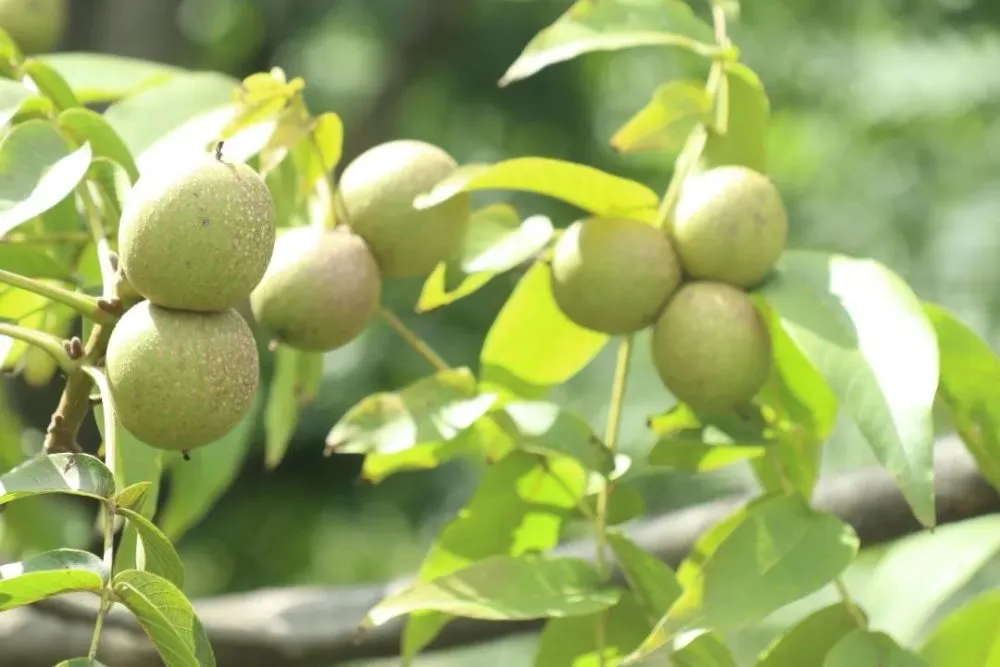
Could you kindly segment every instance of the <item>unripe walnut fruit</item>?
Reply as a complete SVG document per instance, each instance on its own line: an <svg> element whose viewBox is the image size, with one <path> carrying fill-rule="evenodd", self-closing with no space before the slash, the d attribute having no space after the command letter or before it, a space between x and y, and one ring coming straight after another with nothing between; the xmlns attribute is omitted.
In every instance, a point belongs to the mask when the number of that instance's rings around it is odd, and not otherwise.
<svg viewBox="0 0 1000 667"><path fill-rule="evenodd" d="M347 224L369 244L376 258L383 276L401 278L421 276L430 273L440 262L456 258L463 247L471 209L471 198L464 191L428 209L414 208L414 198L431 190L433 186L455 171L458 163L446 152L437 146L421 141L404 139L383 143L367 150L346 166L339 180L338 206Z"/></svg>
<svg viewBox="0 0 1000 667"><path fill-rule="evenodd" d="M255 340L249 327L241 315L232 309L216 313L200 313L167 309L143 301L128 310L116 324L108 341L106 357L107 376L119 419L130 433L152 447L170 451L190 450L213 442L224 436L244 418L252 404L259 381L259 359Z"/></svg>
<svg viewBox="0 0 1000 667"><path fill-rule="evenodd" d="M653 326L651 344L654 365L662 382L677 398L696 409L717 412L725 411L751 400L767 381L772 367L771 337L766 324L750 298L745 292L724 283L700 281L684 284L676 293Z"/></svg>
<svg viewBox="0 0 1000 667"><path fill-rule="evenodd" d="M681 281L679 263L669 240L661 230L644 222L623 218L598 217L575 222L564 231L554 248L552 258L552 290L556 303L567 317L582 327L612 335L629 334L651 325Z"/></svg>
<svg viewBox="0 0 1000 667"><path fill-rule="evenodd" d="M380 274L371 250L361 237L343 227L322 232L308 226L287 231L278 237L273 257L265 275L250 297L255 320L280 342L301 350L324 352L339 348L357 337L367 326L379 309L382 287Z"/></svg>
<svg viewBox="0 0 1000 667"><path fill-rule="evenodd" d="M274 247L276 232L275 206L270 192L261 176L246 164L224 162L207 153L184 163L142 175L127 197L119 227L119 256L126 278L138 293L156 305L180 310L214 312L230 309L247 297L263 276Z"/></svg>
<svg viewBox="0 0 1000 667"><path fill-rule="evenodd" d="M68 8L67 0L0 0L0 26L6 31L21 50L27 54L33 54L49 52L55 48L65 31Z"/></svg>
<svg viewBox="0 0 1000 667"><path fill-rule="evenodd" d="M786 246L788 229L788 218L780 193L767 176L744 166L728 165L707 170L690 177L684 182L675 210L671 231L673 240L686 274L692 278L724 282L738 287L749 288L761 283L773 268Z"/></svg>

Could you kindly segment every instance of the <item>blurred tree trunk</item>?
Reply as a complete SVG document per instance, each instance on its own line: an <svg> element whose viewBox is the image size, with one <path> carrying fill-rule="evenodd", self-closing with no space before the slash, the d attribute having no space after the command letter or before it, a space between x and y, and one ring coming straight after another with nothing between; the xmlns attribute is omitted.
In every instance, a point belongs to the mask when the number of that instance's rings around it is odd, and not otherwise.
<svg viewBox="0 0 1000 667"><path fill-rule="evenodd" d="M182 61L184 40L177 23L176 15L180 4L179 0L75 0L70 3L71 12L68 30L60 50L80 51L85 50L173 63Z"/></svg>

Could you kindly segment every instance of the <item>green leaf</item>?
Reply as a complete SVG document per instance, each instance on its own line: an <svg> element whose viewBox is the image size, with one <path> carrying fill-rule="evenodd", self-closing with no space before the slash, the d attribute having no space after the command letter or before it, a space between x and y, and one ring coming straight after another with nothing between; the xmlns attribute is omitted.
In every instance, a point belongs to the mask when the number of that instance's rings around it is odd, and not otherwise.
<svg viewBox="0 0 1000 667"><path fill-rule="evenodd" d="M597 570L584 560L573 558L553 558L537 555L498 555L488 557L452 573L427 581L419 581L379 602L366 616L362 627L376 627L394 618L416 611L434 610L462 617L501 621L508 621L586 615L609 608L618 602L620 591L606 584Z"/></svg>
<svg viewBox="0 0 1000 667"><path fill-rule="evenodd" d="M501 388L526 398L543 398L553 386L562 384L577 374L592 361L609 340L609 336L580 327L566 317L555 302L551 289L551 269L545 262L537 261L519 281L488 332L481 353L482 380L484 385Z"/></svg>
<svg viewBox="0 0 1000 667"><path fill-rule="evenodd" d="M83 104L110 102L126 97L146 88L157 85L184 71L177 67L157 62L108 54L85 52L62 52L41 55L36 58L46 63L58 72L69 84Z"/></svg>
<svg viewBox="0 0 1000 667"><path fill-rule="evenodd" d="M116 490L116 482L111 472L99 458L86 454L59 453L50 455L39 455L24 462L0 476L0 506L21 498L44 494L59 493L85 496L97 499L107 499L112 497Z"/></svg>
<svg viewBox="0 0 1000 667"><path fill-rule="evenodd" d="M995 488L1000 489L1000 360L989 345L973 331L939 305L925 303L924 308L936 332L941 364L938 398L947 410L956 431L975 460L981 473Z"/></svg>
<svg viewBox="0 0 1000 667"><path fill-rule="evenodd" d="M550 619L546 624L537 645L534 661L535 667L615 667L620 664L621 658L633 650L651 629L651 624L645 611L633 595L626 592L622 594L618 603L606 611L597 614ZM598 645L598 623L603 623L602 645Z"/></svg>
<svg viewBox="0 0 1000 667"><path fill-rule="evenodd" d="M447 305L476 291L487 284L492 278L530 260L544 250L554 235L554 229L550 220L542 215L531 216L522 222L515 209L509 205L500 203L487 206L472 213L462 255L458 261L440 263L426 279L416 307L417 312L425 312Z"/></svg>
<svg viewBox="0 0 1000 667"><path fill-rule="evenodd" d="M470 164L461 166L428 192L415 198L414 206L419 209L430 208L464 191L489 190L507 190L531 192L561 200L581 209L599 215L630 215L638 219L652 220L659 201L658 195L643 184L582 164L544 157L519 157L492 164Z"/></svg>
<svg viewBox="0 0 1000 667"><path fill-rule="evenodd" d="M315 389L310 384L314 375L311 371L312 365L317 365L322 371L322 355L298 350L285 345L278 345L274 353L274 371L268 393L265 421L265 467L272 470L280 464L286 454L298 423L300 408L307 400L308 394Z"/></svg>
<svg viewBox="0 0 1000 667"><path fill-rule="evenodd" d="M46 248L20 243L11 243L7 244L0 244L0 268L30 278L42 278L62 280L67 280L70 274L68 268L62 265Z"/></svg>
<svg viewBox="0 0 1000 667"><path fill-rule="evenodd" d="M0 79L0 127L5 127L18 112L29 98L33 97L34 93L19 82L6 79Z"/></svg>
<svg viewBox="0 0 1000 667"><path fill-rule="evenodd" d="M23 63L21 70L30 77L39 91L52 101L58 111L81 106L80 102L69 85L58 71L44 61L36 58L29 58Z"/></svg>
<svg viewBox="0 0 1000 667"><path fill-rule="evenodd" d="M670 467L691 472L703 472L720 468L738 462L763 456L773 441L773 436L769 427L759 413L737 414L719 414L697 413L685 404L679 404L674 409L650 420L650 426L660 438L650 452L648 459L651 465Z"/></svg>
<svg viewBox="0 0 1000 667"><path fill-rule="evenodd" d="M678 639L676 649L671 657L672 663L678 667L736 667L737 664L730 650L719 636L715 633L703 631L697 631Z"/></svg>
<svg viewBox="0 0 1000 667"><path fill-rule="evenodd" d="M0 237L6 236L12 229L52 208L69 195L85 176L91 160L91 149L88 143L71 153L70 147L52 123L40 120L30 120L15 126L0 142Z"/></svg>
<svg viewBox="0 0 1000 667"><path fill-rule="evenodd" d="M152 573L133 570L125 570L116 575L113 581L113 590L118 599L132 612L143 629L156 648L166 667L216 667L216 661L208 636L190 603L181 591L169 581Z"/></svg>
<svg viewBox="0 0 1000 667"><path fill-rule="evenodd" d="M342 155L344 132L343 122L335 112L325 112L315 118L310 136L308 140L312 145L313 158L304 173L305 185L311 190L314 184L323 179L327 179L338 164Z"/></svg>
<svg viewBox="0 0 1000 667"><path fill-rule="evenodd" d="M38 554L22 561L0 565L0 611L31 604L50 597L71 592L99 592L103 587L107 573L100 558L88 552L74 549L57 549Z"/></svg>
<svg viewBox="0 0 1000 667"><path fill-rule="evenodd" d="M63 111L58 118L59 126L73 136L78 143L89 142L92 148L94 157L102 157L111 160L124 168L133 184L139 177L138 169L128 148L120 136L101 114L85 108L74 108Z"/></svg>
<svg viewBox="0 0 1000 667"><path fill-rule="evenodd" d="M507 403L494 416L498 424L514 437L518 448L543 456L564 455L574 458L586 469L607 476L614 470L614 455L594 432L585 420L563 409L557 404L539 401L516 401Z"/></svg>
<svg viewBox="0 0 1000 667"><path fill-rule="evenodd" d="M928 527L935 524L932 453L934 440L932 407L938 383L939 356L936 335L916 296L903 280L878 262L819 252L798 250L788 251L779 263L779 272L760 289L760 293L780 315L783 329L815 366L859 428L882 465L895 480L919 521Z"/></svg>
<svg viewBox="0 0 1000 667"><path fill-rule="evenodd" d="M909 536L894 544L880 560L860 599L860 604L867 610L872 629L885 631L904 644L909 644L918 638L925 625L939 607L994 559L1000 550L1000 515L988 515L939 527L933 531ZM925 575L930 571L936 572L932 578ZM941 568L940 563L949 563L948 567ZM912 585L919 579L920 586Z"/></svg>
<svg viewBox="0 0 1000 667"><path fill-rule="evenodd" d="M979 595L945 617L930 635L919 652L929 667L995 667L1000 664L1000 644L997 640L1000 623L1000 591L993 590Z"/></svg>
<svg viewBox="0 0 1000 667"><path fill-rule="evenodd" d="M763 173L768 173L767 149L770 112L769 101L764 88L757 74L743 63L727 63L725 69L727 109L725 133L721 133L717 127L708 126L705 145L700 158L700 166L705 169L726 165L742 165Z"/></svg>
<svg viewBox="0 0 1000 667"><path fill-rule="evenodd" d="M778 638L766 649L762 652L756 667L798 667L804 664L821 665L830 649L845 636L858 627L854 618L844 603L836 603L820 609L810 614Z"/></svg>
<svg viewBox="0 0 1000 667"><path fill-rule="evenodd" d="M398 392L381 392L370 395L354 406L334 425L326 439L328 451L340 453L362 453L377 452L383 454L401 452L423 443L446 442L456 437L488 411L497 398L494 394L479 394L475 378L468 368L446 369L413 383Z"/></svg>
<svg viewBox="0 0 1000 667"><path fill-rule="evenodd" d="M656 619L663 616L680 596L682 589L672 569L664 562L647 552L617 531L608 531L607 540L612 549L629 586L641 603L647 616Z"/></svg>
<svg viewBox="0 0 1000 667"><path fill-rule="evenodd" d="M848 634L831 649L823 663L823 667L856 667L860 665L877 665L881 667L928 667L927 663L917 656L899 646L893 638L883 633L857 629Z"/></svg>
<svg viewBox="0 0 1000 667"><path fill-rule="evenodd" d="M133 484L125 488L114 496L113 501L116 506L120 508L126 508L134 511L138 508L142 507L152 486L152 482L146 481Z"/></svg>
<svg viewBox="0 0 1000 667"><path fill-rule="evenodd" d="M58 663L55 667L107 667L105 664L85 657L81 657L79 658L75 658Z"/></svg>
<svg viewBox="0 0 1000 667"><path fill-rule="evenodd" d="M548 551L557 545L564 522L572 516L584 492L587 477L584 470L572 459L555 458L545 462L523 451L513 451L488 469L471 500L442 531L423 562L418 575L420 581L430 581L497 554L523 555L527 553ZM417 612L408 619L402 638L403 657L412 657L433 640L450 619L446 614Z"/></svg>
<svg viewBox="0 0 1000 667"><path fill-rule="evenodd" d="M675 80L661 86L655 91L650 102L627 121L612 137L610 143L615 150L625 153L652 150L679 151L696 125L710 121L712 106L711 99L701 81Z"/></svg>
<svg viewBox="0 0 1000 667"><path fill-rule="evenodd" d="M136 557L137 569L153 573L163 577L179 587L183 586L184 578L184 566L175 548L168 538L148 519L134 511L120 506L117 511L127 518L138 534L141 546L140 552Z"/></svg>
<svg viewBox="0 0 1000 667"><path fill-rule="evenodd" d="M710 55L713 51L714 34L711 27L696 16L688 5L678 0L578 0L554 22L536 35L500 79L500 87L530 77L546 67L573 59L588 53L646 46L668 46L681 47L703 55Z"/></svg>
<svg viewBox="0 0 1000 667"><path fill-rule="evenodd" d="M422 443L405 450L386 454L372 452L367 454L362 466L362 478L369 483L378 484L390 476L403 471L422 470L436 468L448 461L466 452L475 450L479 447L475 435L468 429L452 440L445 442Z"/></svg>

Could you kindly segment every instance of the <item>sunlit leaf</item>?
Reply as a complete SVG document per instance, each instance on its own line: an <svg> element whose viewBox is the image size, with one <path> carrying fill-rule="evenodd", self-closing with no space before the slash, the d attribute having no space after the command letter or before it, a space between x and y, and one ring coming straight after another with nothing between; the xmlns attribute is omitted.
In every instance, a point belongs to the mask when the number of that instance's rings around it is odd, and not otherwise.
<svg viewBox="0 0 1000 667"><path fill-rule="evenodd" d="M0 611L31 604L50 597L71 592L98 592L102 589L107 572L100 558L88 552L74 549L57 549L38 554L22 561L0 565Z"/></svg>
<svg viewBox="0 0 1000 667"><path fill-rule="evenodd" d="M68 267L62 265L46 248L33 245L14 243L4 244L0 243L0 269L16 273L23 276L33 278L45 278L67 280L70 274Z"/></svg>
<svg viewBox="0 0 1000 667"><path fill-rule="evenodd" d="M513 401L505 404L501 410L494 414L496 421L512 435L519 448L545 456L562 455L574 458L586 469L605 475L611 473L615 467L613 454L593 431L585 420L563 409L557 404L539 401Z"/></svg>
<svg viewBox="0 0 1000 667"><path fill-rule="evenodd" d="M650 427L660 437L648 456L649 464L670 467L691 472L703 472L720 468L738 462L762 456L773 441L773 433L759 414L721 414L717 415L696 413L688 405L680 404L669 412L650 419Z"/></svg>
<svg viewBox="0 0 1000 667"><path fill-rule="evenodd" d="M86 454L61 453L49 455L39 455L19 465L0 476L0 505L22 498L40 494L61 493L91 497L97 499L106 499L112 497L116 490L116 482L111 472L99 458Z"/></svg>
<svg viewBox="0 0 1000 667"><path fill-rule="evenodd" d="M139 513L124 507L119 507L118 512L127 518L138 534L140 542L140 550L136 558L137 564L137 569L153 573L163 577L179 587L184 585L184 566L175 548L168 538L151 522Z"/></svg>
<svg viewBox="0 0 1000 667"><path fill-rule="evenodd" d="M688 80L675 80L661 86L655 91L650 102L627 121L612 137L610 143L615 150L622 152L633 152L651 150L677 151L682 148L690 131L698 124L710 121L711 100L702 83Z"/></svg>
<svg viewBox="0 0 1000 667"><path fill-rule="evenodd" d="M69 84L75 92L81 103L109 102L128 96L148 87L163 83L171 77L184 71L177 67L157 62L102 53L80 52L61 52L37 56L38 60L45 62L58 72Z"/></svg>
<svg viewBox="0 0 1000 667"><path fill-rule="evenodd" d="M917 298L904 281L878 262L813 251L789 250L779 263L779 271L758 291L778 313L785 331L823 376L844 409L854 420L880 462L895 480L919 521L928 527L935 524L932 453L934 438L931 410L938 383L939 356L936 335Z"/></svg>
<svg viewBox="0 0 1000 667"><path fill-rule="evenodd" d="M683 667L738 667L732 653L718 634L704 631L696 631L679 637L671 657L674 664Z"/></svg>
<svg viewBox="0 0 1000 667"><path fill-rule="evenodd" d="M1000 662L1000 591L994 590L979 595L946 616L934 630L918 652L930 667L997 667Z"/></svg>
<svg viewBox="0 0 1000 667"><path fill-rule="evenodd" d="M72 135L80 143L89 142L94 156L110 159L124 168L133 183L138 179L138 169L127 146L115 130L102 115L85 108L74 108L63 111L58 118L58 125Z"/></svg>
<svg viewBox="0 0 1000 667"><path fill-rule="evenodd" d="M58 110L70 109L81 105L72 89L58 71L44 61L36 58L29 58L22 64L21 71L28 75L39 91L52 101Z"/></svg>
<svg viewBox="0 0 1000 667"><path fill-rule="evenodd" d="M535 667L616 667L622 658L633 650L651 629L651 623L644 609L630 593L623 593L616 605L605 611L590 615L549 619L539 638L534 661ZM600 637L597 630L599 622L603 625Z"/></svg>
<svg viewBox="0 0 1000 667"><path fill-rule="evenodd" d="M928 667L927 663L917 656L901 647L894 639L885 633L856 629L845 636L831 649L822 663L823 667L857 667L861 665L877 665L881 667Z"/></svg>
<svg viewBox="0 0 1000 667"><path fill-rule="evenodd" d="M728 109L724 134L710 124L707 128L706 142L700 157L701 167L705 169L726 165L742 165L763 173L768 172L767 144L770 109L768 97L757 74L744 63L727 63L725 69L726 94Z"/></svg>
<svg viewBox="0 0 1000 667"><path fill-rule="evenodd" d="M118 600L130 610L156 648L166 667L215 667L216 661L208 636L190 603L181 591L169 581L152 573L128 569L117 574L113 581L113 591Z"/></svg>
<svg viewBox="0 0 1000 667"><path fill-rule="evenodd" d="M32 97L34 93L19 82L6 79L0 79L0 127L6 126L21 108L25 101Z"/></svg>
<svg viewBox="0 0 1000 667"><path fill-rule="evenodd" d="M822 665L826 655L837 642L858 627L856 620L846 606L842 602L818 609L794 625L763 651L757 663L757 667L798 667L804 664Z"/></svg>
<svg viewBox="0 0 1000 667"><path fill-rule="evenodd" d="M553 23L537 34L528 44L500 80L501 86L526 78L551 65L573 59L587 53L645 46L672 46L681 47L706 55L711 53L714 39L712 27L694 15L690 6L678 0L578 0Z"/></svg>

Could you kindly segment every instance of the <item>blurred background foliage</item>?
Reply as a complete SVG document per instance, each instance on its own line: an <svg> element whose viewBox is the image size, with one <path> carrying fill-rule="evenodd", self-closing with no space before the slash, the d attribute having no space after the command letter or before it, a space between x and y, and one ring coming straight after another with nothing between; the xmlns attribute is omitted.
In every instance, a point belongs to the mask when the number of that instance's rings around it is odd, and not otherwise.
<svg viewBox="0 0 1000 667"><path fill-rule="evenodd" d="M747 62L761 76L771 100L770 164L792 215L792 244L873 257L902 274L922 298L941 302L992 342L1000 324L1000 225L1000 114L1000 5L982 0L944 0L843 3L803 0L795 3L746 1L741 21L731 31ZM502 89L495 82L532 36L566 9L570 2L547 0L84 0L74 2L68 30L57 50L106 52L242 76L276 66L305 79L312 112L336 111L346 123L346 147L341 166L376 142L409 136L440 144L462 163L536 154L589 163L663 189L669 180L672 155L618 155L607 145L611 135L668 78L703 75L707 64L673 50L649 49L586 56ZM324 435L345 410L372 391L396 389L431 372L424 362L383 327L375 326L357 341L326 356L323 389L303 416L287 460L274 472L264 472L261 419L238 481L179 544L188 569L187 593L196 596L297 583L377 582L415 569L441 524L450 519L476 486L477 470L456 462L437 470L396 476L375 487L358 482L360 459L321 456ZM422 316L412 314L420 282L387 285L386 301L452 364L475 366L482 338L520 273L515 271L453 306ZM24 550L91 543L91 516L78 504L39 498L0 519L0 547L6 555ZM21 378L7 378L0 469L37 447L62 386L31 387ZM748 471L737 467L711 476L662 475L643 481L648 512L654 514L752 485ZM639 343L621 441L624 450L641 453L653 443L644 419L671 406ZM603 429L614 355L611 348L553 397ZM522 637L425 658L423 664L528 664L533 638ZM872 458L846 422L827 446L824 473L867 464ZM544 212L560 227L573 221L575 211L554 201L523 194L477 193L477 202L509 201L525 216ZM750 657L796 611L789 608L764 628L732 638L744 657ZM881 551L861 559L847 581L864 583ZM989 566L962 595L1000 581L996 566ZM265 379L272 366L264 355ZM96 444L92 426L84 435Z"/></svg>

